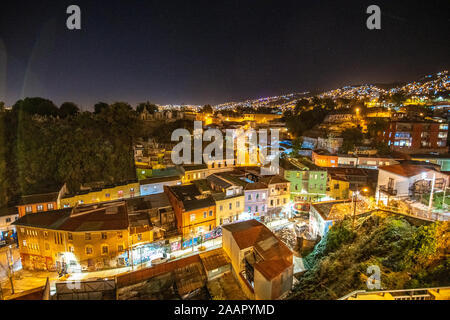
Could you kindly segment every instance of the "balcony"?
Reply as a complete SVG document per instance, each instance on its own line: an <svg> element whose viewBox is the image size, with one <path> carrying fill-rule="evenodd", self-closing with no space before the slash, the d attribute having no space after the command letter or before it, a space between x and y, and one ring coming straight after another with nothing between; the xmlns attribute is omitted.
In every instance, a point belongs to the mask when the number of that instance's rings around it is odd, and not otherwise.
<svg viewBox="0 0 450 320"><path fill-rule="evenodd" d="M379 188L380 192L382 192L391 196L396 196L397 194L397 190L392 187L391 187L384 185L380 185Z"/></svg>

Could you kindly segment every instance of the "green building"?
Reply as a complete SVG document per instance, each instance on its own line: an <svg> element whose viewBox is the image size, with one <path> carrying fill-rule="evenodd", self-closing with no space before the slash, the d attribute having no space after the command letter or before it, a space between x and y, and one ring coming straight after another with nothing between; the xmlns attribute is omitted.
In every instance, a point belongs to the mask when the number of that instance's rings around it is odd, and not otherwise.
<svg viewBox="0 0 450 320"><path fill-rule="evenodd" d="M294 209L297 211L309 211L309 203L319 201L326 196L327 180L327 171L323 168L316 165L307 158L285 158L280 160L280 165L281 173L286 180L290 181L290 197L294 204Z"/></svg>

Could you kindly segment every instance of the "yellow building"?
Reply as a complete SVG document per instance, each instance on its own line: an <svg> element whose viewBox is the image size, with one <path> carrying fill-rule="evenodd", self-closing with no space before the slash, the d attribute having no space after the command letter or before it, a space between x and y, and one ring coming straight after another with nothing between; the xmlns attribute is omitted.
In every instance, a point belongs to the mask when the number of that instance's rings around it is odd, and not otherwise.
<svg viewBox="0 0 450 320"><path fill-rule="evenodd" d="M226 192L222 192L218 193L214 193L213 197L216 203L216 225L218 226L229 223L238 220L240 216L244 210L244 206L245 198L243 193L240 194L227 196Z"/></svg>
<svg viewBox="0 0 450 320"><path fill-rule="evenodd" d="M349 199L349 181L344 177L340 177L330 174L328 176L327 188L327 192L326 193L327 197L331 198L335 200L340 200Z"/></svg>
<svg viewBox="0 0 450 320"><path fill-rule="evenodd" d="M60 270L64 269L69 272L73 272L85 270L96 270L111 267L125 266L129 257L129 250L133 244L152 240L152 235L150 224L130 227L127 208L124 202L116 202L114 203L106 203L96 206L80 206L58 210L26 215L15 222L18 238L19 247L23 268L30 270Z"/></svg>
<svg viewBox="0 0 450 320"><path fill-rule="evenodd" d="M131 198L139 196L140 189L139 182L133 182L128 184L109 186L96 190L92 190L82 191L74 195L70 195L65 197L60 200L61 208L73 207L78 204L91 204L100 202L104 202L117 200Z"/></svg>

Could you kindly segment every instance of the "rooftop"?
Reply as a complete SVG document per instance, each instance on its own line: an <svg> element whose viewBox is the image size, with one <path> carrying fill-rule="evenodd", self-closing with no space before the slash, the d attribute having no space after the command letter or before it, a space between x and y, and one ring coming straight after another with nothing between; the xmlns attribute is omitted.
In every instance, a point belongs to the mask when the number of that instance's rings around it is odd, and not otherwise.
<svg viewBox="0 0 450 320"><path fill-rule="evenodd" d="M377 169L382 170L389 172L405 177L410 177L423 173L431 171L431 170L425 167L420 165L404 164L397 164L393 165L387 166L382 166Z"/></svg>
<svg viewBox="0 0 450 320"><path fill-rule="evenodd" d="M287 267L292 266L292 251L280 240L263 224L255 220L248 220L246 221L230 224L223 226L223 228L231 233L238 246L242 250L252 246L262 259L262 260L255 263L254 266L259 271L269 280L274 278L284 271Z"/></svg>
<svg viewBox="0 0 450 320"><path fill-rule="evenodd" d="M56 202L58 198L58 192L52 192L50 193L38 194L22 196L21 203L21 205L36 204L41 203Z"/></svg>
<svg viewBox="0 0 450 320"><path fill-rule="evenodd" d="M113 202L101 204L75 207L37 213L27 214L13 223L14 225L66 231L77 232L102 231L105 230L122 230L128 228L128 214L125 202Z"/></svg>

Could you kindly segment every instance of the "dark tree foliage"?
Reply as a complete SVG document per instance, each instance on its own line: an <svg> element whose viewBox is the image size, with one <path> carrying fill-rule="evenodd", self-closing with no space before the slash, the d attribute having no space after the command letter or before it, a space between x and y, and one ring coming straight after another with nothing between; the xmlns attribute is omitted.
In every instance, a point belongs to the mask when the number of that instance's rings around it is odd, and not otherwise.
<svg viewBox="0 0 450 320"><path fill-rule="evenodd" d="M107 103L103 102L99 102L94 105L94 114L99 114L104 109L106 109L110 106Z"/></svg>
<svg viewBox="0 0 450 320"><path fill-rule="evenodd" d="M60 118L64 118L72 116L74 116L79 113L79 109L77 105L75 103L69 102L65 102L61 104L61 105L58 113Z"/></svg>
<svg viewBox="0 0 450 320"><path fill-rule="evenodd" d="M18 112L24 112L33 115L46 116L50 116L57 117L59 110L55 104L50 100L38 97L34 97L32 98L26 98L22 100L17 101L13 106L13 111Z"/></svg>
<svg viewBox="0 0 450 320"><path fill-rule="evenodd" d="M139 103L136 108L136 111L139 113L144 112L142 111L146 110L151 114L153 114L158 111L158 107L154 104L151 103L147 101L148 102Z"/></svg>
<svg viewBox="0 0 450 320"><path fill-rule="evenodd" d="M110 106L100 108L97 114L88 112L76 113L74 107L67 108L71 117L55 118L48 113L44 116L41 109L29 105L30 99L25 99L21 102L18 102L12 112L0 112L0 206L5 205L22 195L49 191L61 186L66 182L70 192L78 191L81 184L94 181L102 181L107 184L124 182L135 178L135 172L133 154L133 140L139 133L140 126L135 113L129 104L121 102L115 103ZM44 103L50 106L51 102L42 102L41 99L36 99L42 107ZM30 110L41 110L37 118Z"/></svg>
<svg viewBox="0 0 450 320"><path fill-rule="evenodd" d="M361 144L364 136L360 128L356 127L357 128L351 128L347 129L342 132L343 143L341 147L340 152L345 153L354 150L355 146L357 146Z"/></svg>
<svg viewBox="0 0 450 320"><path fill-rule="evenodd" d="M201 112L204 113L212 114L213 113L213 109L211 105L207 104L208 105L204 105Z"/></svg>
<svg viewBox="0 0 450 320"><path fill-rule="evenodd" d="M449 234L449 222L435 222L427 225L417 226L411 224L406 218L380 212L363 217L359 217L353 230L351 219L347 218L333 225L324 238L318 243L313 251L303 259L304 265L308 270L300 276L298 285L294 288L291 299L336 299L356 290L367 290L366 282L368 277L367 268L372 265L377 265L381 272L381 289L402 289L424 287L449 286L450 282L448 275L450 271L450 261L448 253L450 243Z"/></svg>

